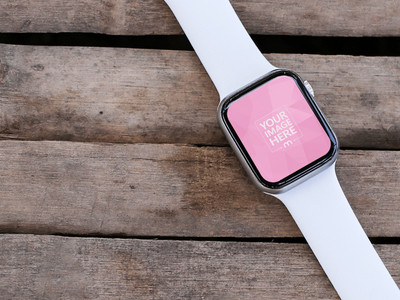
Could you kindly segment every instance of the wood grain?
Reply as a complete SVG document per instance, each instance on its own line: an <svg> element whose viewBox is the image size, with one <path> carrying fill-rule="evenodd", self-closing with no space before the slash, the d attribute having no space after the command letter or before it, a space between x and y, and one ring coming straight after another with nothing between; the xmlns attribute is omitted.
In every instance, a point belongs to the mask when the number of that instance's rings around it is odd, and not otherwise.
<svg viewBox="0 0 400 300"><path fill-rule="evenodd" d="M71 234L82 235L218 237L301 237L300 232L285 208L279 201L262 193L250 182L229 147L201 147L148 144L95 144L87 143L2 141L0 147L0 231L6 233ZM347 196L368 235L375 237L400 237L400 187L397 182L400 177L400 152L390 151L342 151L338 163L338 175Z"/></svg>
<svg viewBox="0 0 400 300"><path fill-rule="evenodd" d="M263 238L294 238L302 236L286 210L279 201L258 191L248 179L218 128L215 115L218 95L193 52L134 49L47 47L0 45L0 141L0 196L0 258L0 293L2 299L297 299L338 299L336 294L307 245L300 243L278 243L191 241L178 241L173 239ZM273 64L295 70L312 83L319 103L345 148L393 150L400 149L400 58L272 54L266 56ZM119 35L182 35L181 29L163 0L130 0L26 1L0 1L0 33L80 32ZM400 36L400 2L387 0L330 1L328 10L317 0L296 1L232 0L234 6L250 34L273 35L351 36ZM369 237L400 237L400 151L347 150L340 153L337 170L344 191ZM400 244L375 246L396 282L400 284ZM76 235L81 237L60 237L53 234ZM85 238L86 234L103 238Z"/></svg>
<svg viewBox="0 0 400 300"><path fill-rule="evenodd" d="M183 51L95 48L41 47L0 45L0 138L7 139L93 141L101 142L180 143L211 145L225 145L226 141L216 122L216 109L218 97L212 84L194 53ZM275 65L295 70L313 85L318 103L338 135L342 147L370 149L400 149L400 57L369 57L272 54L267 56Z"/></svg>
<svg viewBox="0 0 400 300"><path fill-rule="evenodd" d="M165 3L161 0L129 0L108 1L81 0L70 2L56 0L49 2L44 0L30 1L0 1L0 32L82 32L127 35L159 35L182 34L181 29ZM282 35L346 36L400 36L400 5L399 1L383 0L365 0L347 1L333 0L322 6L320 1L314 0L302 1L300 6L296 0L275 1L267 0L233 0L232 3L243 23L251 34Z"/></svg>
<svg viewBox="0 0 400 300"><path fill-rule="evenodd" d="M4 299L175 299L339 299L307 245L303 244L249 243L182 241L133 240L84 238L73 238L49 236L14 235L1 235L0 240L0 290ZM376 245L377 250L397 283L400 283L400 245Z"/></svg>

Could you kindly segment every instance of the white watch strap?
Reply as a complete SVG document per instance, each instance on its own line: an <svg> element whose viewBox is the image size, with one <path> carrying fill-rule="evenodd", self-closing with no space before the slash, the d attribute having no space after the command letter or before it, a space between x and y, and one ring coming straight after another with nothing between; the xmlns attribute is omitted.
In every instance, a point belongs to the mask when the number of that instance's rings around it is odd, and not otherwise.
<svg viewBox="0 0 400 300"><path fill-rule="evenodd" d="M276 68L268 62L256 46L240 21L233 8L228 0L165 0L173 12L209 75L218 91L221 100L231 93L255 80L265 74Z"/></svg>
<svg viewBox="0 0 400 300"><path fill-rule="evenodd" d="M400 299L400 291L376 252L353 212L338 182L335 171L335 163L327 169L291 190L277 196L285 205L293 217L314 253L339 295L343 299L383 299L387 300Z"/></svg>
<svg viewBox="0 0 400 300"><path fill-rule="evenodd" d="M338 183L333 165L326 170L287 192L277 195L289 210L339 295L343 299L400 299L400 292L360 225ZM231 93L275 69L264 57L255 45L246 31L228 0L165 0L175 15L217 89L221 100Z"/></svg>

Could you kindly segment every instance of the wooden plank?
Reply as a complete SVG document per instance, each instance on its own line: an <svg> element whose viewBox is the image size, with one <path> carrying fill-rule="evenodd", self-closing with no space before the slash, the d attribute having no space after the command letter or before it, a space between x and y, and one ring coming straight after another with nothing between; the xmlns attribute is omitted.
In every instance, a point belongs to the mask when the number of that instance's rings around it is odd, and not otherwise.
<svg viewBox="0 0 400 300"><path fill-rule="evenodd" d="M175 241L81 238L22 235L1 235L0 240L0 289L3 299L73 299L247 299L338 299L337 295L306 244L299 244ZM376 245L377 250L397 283L400 284L400 245Z"/></svg>
<svg viewBox="0 0 400 300"><path fill-rule="evenodd" d="M29 1L18 0L0 2L0 32L83 32L125 35L158 35L181 34L181 30L172 14L165 3L161 0L105 1L80 0L67 3L60 0L53 0L50 5L47 1ZM253 34L281 35L348 36L400 36L400 5L398 1L384 0L343 1L337 0L329 1L329 5L313 0L302 1L300 6L296 0L275 1L267 0L233 0L232 3L247 29Z"/></svg>
<svg viewBox="0 0 400 300"><path fill-rule="evenodd" d="M109 142L183 143L215 145L225 145L226 141L216 121L217 94L210 80L193 52L129 49L50 47L39 47L0 45L0 138L7 139L94 141ZM371 149L400 149L400 57L370 57L273 54L267 56L275 65L295 70L313 84L318 102L336 132L343 147Z"/></svg>
<svg viewBox="0 0 400 300"><path fill-rule="evenodd" d="M20 233L137 236L231 237L302 237L297 227L282 204L277 200L260 192L249 180L229 147L201 147L148 144L94 144L88 143L1 141L0 150L0 233ZM374 237L400 237L400 187L398 183L400 176L400 152L390 151L341 151L338 164L338 175L347 196L368 235Z"/></svg>

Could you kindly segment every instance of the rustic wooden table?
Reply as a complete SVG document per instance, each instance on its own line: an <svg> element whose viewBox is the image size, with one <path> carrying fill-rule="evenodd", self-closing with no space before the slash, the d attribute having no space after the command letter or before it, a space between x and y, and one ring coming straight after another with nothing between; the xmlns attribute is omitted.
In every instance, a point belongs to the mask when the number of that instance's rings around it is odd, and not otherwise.
<svg viewBox="0 0 400 300"><path fill-rule="evenodd" d="M336 294L287 211L280 202L259 192L248 179L229 147L216 122L217 93L194 53L190 51L87 47L38 46L0 44L0 299L116 298L121 299L337 299ZM337 166L338 176L356 214L397 283L400 284L400 57L296 54L265 54L274 65L294 69L313 84L318 102L337 134L342 147ZM85 0L69 1L16 1L0 1L0 33L43 33L74 32L119 35L182 35L181 29L162 0L103 1ZM233 4L250 33L264 35L377 37L400 36L400 1L330 1L323 5L318 1L302 1L234 0Z"/></svg>

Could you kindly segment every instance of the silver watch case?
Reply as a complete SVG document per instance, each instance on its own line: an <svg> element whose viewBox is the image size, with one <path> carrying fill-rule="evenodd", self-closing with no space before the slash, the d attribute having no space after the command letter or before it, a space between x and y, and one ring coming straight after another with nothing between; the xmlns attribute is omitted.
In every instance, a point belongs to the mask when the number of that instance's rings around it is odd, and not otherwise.
<svg viewBox="0 0 400 300"><path fill-rule="evenodd" d="M219 123L228 141L242 165L256 186L264 192L270 194L279 194L289 190L326 169L336 161L338 153L339 147L337 138L315 101L311 93L312 89L308 82L304 83L300 76L292 71L284 69L276 69L234 92L223 99L218 106L217 113ZM331 140L332 144L329 156L318 162L314 162L302 169L302 172L298 171L290 175L283 180L285 182L275 186L274 183L270 184L263 179L256 169L248 154L246 155L247 151L243 151L244 147L239 141L238 143L239 138L235 135L229 127L224 117L224 111L227 107L227 104L239 98L255 89L259 86L276 77L286 75L293 77L296 81L305 98L321 123Z"/></svg>

